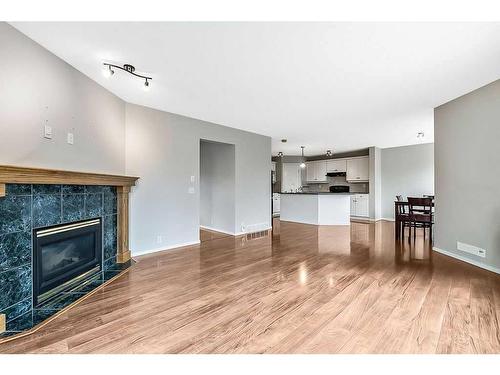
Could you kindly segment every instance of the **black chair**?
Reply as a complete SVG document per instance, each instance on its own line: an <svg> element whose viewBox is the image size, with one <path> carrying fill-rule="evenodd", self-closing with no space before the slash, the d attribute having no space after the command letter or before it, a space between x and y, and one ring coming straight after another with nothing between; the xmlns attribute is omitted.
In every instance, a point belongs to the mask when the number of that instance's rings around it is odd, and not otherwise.
<svg viewBox="0 0 500 375"><path fill-rule="evenodd" d="M396 209L396 222L399 223L398 228L396 228L397 233L397 237L402 238L404 235L404 231L405 227L410 227L411 222L409 212L407 212L406 207L405 205L401 204L397 204L395 205ZM404 201L402 196L397 194L396 199L397 202L402 202Z"/></svg>
<svg viewBox="0 0 500 375"><path fill-rule="evenodd" d="M415 240L416 234L416 228L422 228L424 233L424 240L425 238L425 229L429 228L429 237L432 242L432 227L433 223L432 198L422 198L408 197L409 214L410 226L410 237L411 235L411 230L413 227L413 236Z"/></svg>

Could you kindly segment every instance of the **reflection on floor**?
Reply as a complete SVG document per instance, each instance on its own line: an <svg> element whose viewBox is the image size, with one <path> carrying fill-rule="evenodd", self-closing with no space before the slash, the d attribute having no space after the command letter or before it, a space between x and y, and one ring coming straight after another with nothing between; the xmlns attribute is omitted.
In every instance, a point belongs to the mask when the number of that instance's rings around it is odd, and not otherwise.
<svg viewBox="0 0 500 375"><path fill-rule="evenodd" d="M129 272L34 334L0 346L0 352L73 353L500 353L500 276L431 251L429 242L419 234L415 243L406 237L401 241L394 241L394 224L386 221L374 224L352 223L351 227L315 226L276 221L272 235L252 240L229 236L205 241L199 245L142 256Z"/></svg>
<svg viewBox="0 0 500 375"><path fill-rule="evenodd" d="M109 269L97 273L80 284L71 289L60 293L58 297L34 309L31 309L17 318L7 323L7 330L0 334L0 342L7 338L24 333L33 329L45 321L92 292L103 284L109 282L112 278L116 277L132 265L132 260L122 264L116 263L111 264Z"/></svg>
<svg viewBox="0 0 500 375"><path fill-rule="evenodd" d="M231 235L224 233L200 228L200 242L204 242L222 238L227 237L231 237Z"/></svg>

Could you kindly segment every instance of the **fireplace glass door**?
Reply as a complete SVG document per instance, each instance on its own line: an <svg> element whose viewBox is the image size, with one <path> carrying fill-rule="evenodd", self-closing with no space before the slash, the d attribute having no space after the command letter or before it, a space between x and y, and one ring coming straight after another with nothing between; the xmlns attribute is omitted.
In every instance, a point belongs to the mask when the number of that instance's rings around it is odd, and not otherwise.
<svg viewBox="0 0 500 375"><path fill-rule="evenodd" d="M63 291L101 270L102 260L102 231L100 218L81 222L47 228L35 229L34 234L34 270L33 279L34 305L37 306L52 298Z"/></svg>

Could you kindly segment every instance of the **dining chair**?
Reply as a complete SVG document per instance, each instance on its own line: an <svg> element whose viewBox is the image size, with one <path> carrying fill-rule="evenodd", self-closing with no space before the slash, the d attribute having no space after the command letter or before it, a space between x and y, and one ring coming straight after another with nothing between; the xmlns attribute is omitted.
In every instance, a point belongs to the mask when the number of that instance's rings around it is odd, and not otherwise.
<svg viewBox="0 0 500 375"><path fill-rule="evenodd" d="M396 204L396 222L399 224L397 229L395 230L399 232L398 233L397 237L401 238L404 237L404 230L407 226L409 229L411 222L409 212L406 211L406 206L402 204ZM402 202L404 200L400 199L402 200L398 200L398 202Z"/></svg>
<svg viewBox="0 0 500 375"><path fill-rule="evenodd" d="M432 198L424 198L408 197L409 214L410 226L410 237L412 228L413 228L413 236L415 240L416 235L416 231L417 227L423 229L425 240L425 229L429 228L429 237L432 241L433 210L432 212Z"/></svg>

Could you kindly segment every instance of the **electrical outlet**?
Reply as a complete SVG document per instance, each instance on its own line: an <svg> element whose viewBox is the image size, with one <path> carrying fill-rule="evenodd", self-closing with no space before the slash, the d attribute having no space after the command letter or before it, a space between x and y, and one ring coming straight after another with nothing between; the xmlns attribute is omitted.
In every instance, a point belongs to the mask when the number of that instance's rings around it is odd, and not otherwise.
<svg viewBox="0 0 500 375"><path fill-rule="evenodd" d="M486 250L472 245L467 244L457 241L457 249L461 251L463 251L476 256L483 257L483 259L486 255Z"/></svg>
<svg viewBox="0 0 500 375"><path fill-rule="evenodd" d="M48 125L45 125L44 128L44 138L48 139L52 139L52 127Z"/></svg>
<svg viewBox="0 0 500 375"><path fill-rule="evenodd" d="M74 134L72 133L67 133L67 143L71 145L75 144L74 143Z"/></svg>

